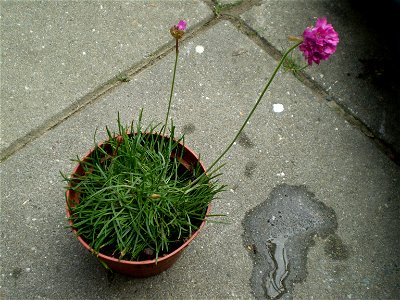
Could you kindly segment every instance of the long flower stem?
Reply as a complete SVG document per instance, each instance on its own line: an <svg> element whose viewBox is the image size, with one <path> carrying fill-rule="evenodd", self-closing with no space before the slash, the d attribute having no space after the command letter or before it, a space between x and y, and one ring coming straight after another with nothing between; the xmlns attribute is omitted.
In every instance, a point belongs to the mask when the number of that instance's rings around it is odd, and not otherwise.
<svg viewBox="0 0 400 300"><path fill-rule="evenodd" d="M176 39L176 51L174 68L170 94L167 112L164 125L163 131L163 135L165 135L165 132L167 127L170 110L171 106L174 88L175 82L176 72L178 60L179 51L178 46L178 39Z"/></svg>
<svg viewBox="0 0 400 300"><path fill-rule="evenodd" d="M282 57L279 63L275 69L271 77L264 88L259 97L256 103L252 109L241 127L236 135L232 141L224 151L212 164L207 170L206 173L209 173L210 171L222 158L230 149L233 146L237 139L241 134L246 125L261 101L265 93L269 87L271 83L275 77L278 71L285 60L288 54L294 50L296 48L302 43L302 41L298 41L295 45L288 49Z"/></svg>

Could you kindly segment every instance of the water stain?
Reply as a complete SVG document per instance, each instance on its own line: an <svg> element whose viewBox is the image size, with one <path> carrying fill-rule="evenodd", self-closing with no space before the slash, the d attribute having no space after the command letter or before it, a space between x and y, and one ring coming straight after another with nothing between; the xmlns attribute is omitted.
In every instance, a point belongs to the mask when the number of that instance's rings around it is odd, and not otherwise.
<svg viewBox="0 0 400 300"><path fill-rule="evenodd" d="M194 124L190 123L185 125L184 124L182 131L183 135L186 135L194 133L196 128Z"/></svg>
<svg viewBox="0 0 400 300"><path fill-rule="evenodd" d="M292 186L283 184L274 188L267 199L262 203L247 213L243 222L244 230L243 241L253 260L253 271L250 281L253 292L257 299L292 299L293 284L304 281L307 276L307 253L310 246L314 244L314 235L325 239L333 235L337 227L336 215L334 210L317 200L314 195L303 186ZM336 240L333 251L342 249L340 242ZM329 254L333 247L328 247Z"/></svg>
<svg viewBox="0 0 400 300"><path fill-rule="evenodd" d="M326 255L330 258L334 260L346 260L349 256L349 250L347 246L343 243L340 237L336 234L330 234L325 242L324 250Z"/></svg>
<svg viewBox="0 0 400 300"><path fill-rule="evenodd" d="M237 140L239 144L240 145L246 148L250 148L254 147L254 145L250 138L247 135L244 131L242 131Z"/></svg>
<svg viewBox="0 0 400 300"><path fill-rule="evenodd" d="M271 269L267 276L265 278L265 289L268 296L273 299L277 298L287 290L284 284L284 281L288 275L289 271L289 263L286 252L285 245L287 238L270 238L266 243L268 258L268 262Z"/></svg>
<svg viewBox="0 0 400 300"><path fill-rule="evenodd" d="M10 274L13 279L13 281L15 288L16 288L19 282L19 278L23 275L23 269L19 267L15 267L17 268L14 268ZM0 299L2 299L1 296Z"/></svg>
<svg viewBox="0 0 400 300"><path fill-rule="evenodd" d="M11 274L11 275L16 281L22 274L22 270L23 272L22 268L21 268L17 267L19 268L14 268Z"/></svg>
<svg viewBox="0 0 400 300"><path fill-rule="evenodd" d="M252 176L257 166L257 163L253 161L250 161L246 163L245 168L244 175L249 178Z"/></svg>

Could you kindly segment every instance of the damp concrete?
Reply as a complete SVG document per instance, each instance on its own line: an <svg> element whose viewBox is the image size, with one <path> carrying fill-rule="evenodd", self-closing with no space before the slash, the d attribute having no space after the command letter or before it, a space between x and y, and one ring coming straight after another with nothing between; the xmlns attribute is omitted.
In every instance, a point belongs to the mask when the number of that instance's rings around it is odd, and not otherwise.
<svg viewBox="0 0 400 300"><path fill-rule="evenodd" d="M93 134L97 130L97 141L105 137L105 125L115 129L118 111L123 123L127 124L137 117L142 107L144 123L164 121L175 53L164 50L164 40L169 41L169 24L177 22L188 9L196 26L181 44L175 91L171 113L178 133L184 133L187 145L199 153L206 166L211 164L231 141L244 121L276 64L276 56L270 51L272 42L260 38L257 27L238 17L212 13L213 1L195 2L168 2L168 9L162 9L148 17L145 38L131 45L142 54L141 47L152 44L163 55L139 69L135 69L136 61L131 60L134 71L116 85L69 115L58 116L59 101L48 101L52 109L48 112L57 122L9 155L0 164L1 195L0 226L2 242L0 246L0 298L11 299L248 299L266 297L264 286L275 286L277 292L272 297L303 299L398 299L400 292L399 280L400 168L360 128L351 123L322 97L320 91L298 79L289 72L280 71L241 137L222 161L225 165L219 178L228 188L212 202L212 213L226 217L210 218L203 230L171 269L155 277L144 279L133 279L118 274L110 275L93 256L86 252L66 226L64 186L59 172L70 173L76 164L71 159L84 155L93 145ZM38 21L57 18L57 10L39 8L35 2L13 2L11 16L27 13L19 5L33 6ZM51 38L57 53L64 51L64 38L71 35L86 36L87 26L63 26L67 34ZM17 121L25 119L24 108L16 103L14 107L4 105L2 93L2 114ZM247 225L259 210L267 218L254 222L254 230L265 224L261 231L266 245L247 234L253 230ZM262 271L274 271L278 280L264 280L254 275L256 259L263 263ZM231 8L240 16L258 7L263 1L249 1ZM84 12L90 11L93 2L78 2L74 16L84 23ZM285 18L279 18L272 28L284 28L294 25ZM21 74L19 85L28 84L23 71L13 70L16 79ZM68 61L80 61L75 52L65 51ZM91 81L78 76L79 86L91 87ZM283 6L273 5L276 16L284 16ZM312 15L306 9L301 13L307 22L313 22ZM73 91L60 89L60 99L68 98ZM100 64L94 64L93 69L98 73L104 72ZM114 40L115 36L110 33L105 35L104 42ZM116 57L108 56L110 65L118 64ZM1 24L15 24L2 15ZM118 68L108 73L111 77L120 75ZM34 130L36 123L28 123L26 130ZM285 199L283 191L290 191L291 199ZM131 14L137 18L141 11L135 9ZM120 1L109 1L115 6L119 9ZM309 219L296 219L296 213ZM19 42L19 35L15 34L15 43ZM307 233L309 229L315 234L311 237ZM263 212L265 206L273 212ZM160 9L164 2L155 5ZM79 75L79 63L75 70ZM273 104L281 104L277 110Z"/></svg>
<svg viewBox="0 0 400 300"><path fill-rule="evenodd" d="M274 188L264 202L249 211L243 221L244 231L243 237L245 247L247 247L254 262L252 276L250 281L254 293L257 299L293 299L293 284L303 282L307 277L307 251L313 244L313 239L317 236L323 238L331 235L330 241L327 245L327 251L333 256L340 255L337 250L340 239L337 235L334 236L337 225L336 215L333 209L316 199L314 195L308 191L305 186L292 186L283 184Z"/></svg>

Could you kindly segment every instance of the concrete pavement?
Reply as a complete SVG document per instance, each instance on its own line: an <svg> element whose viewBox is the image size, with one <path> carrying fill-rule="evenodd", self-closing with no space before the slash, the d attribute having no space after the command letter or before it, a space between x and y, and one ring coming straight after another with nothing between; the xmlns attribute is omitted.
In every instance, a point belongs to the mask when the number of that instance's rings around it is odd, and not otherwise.
<svg viewBox="0 0 400 300"><path fill-rule="evenodd" d="M281 281L282 299L394 299L400 296L399 275L399 222L400 168L394 161L398 142L396 118L387 117L397 109L389 103L381 104L379 95L393 94L393 90L381 91L369 81L355 76L362 68L358 59L373 59L375 44L359 49L371 33L359 27L360 36L355 40L350 37L359 21L356 10L343 1L331 6L329 1L247 1L224 10L230 2L223 0L216 17L211 1L153 2L1 2L1 137L2 141L1 184L1 296L5 299L247 299L266 297L265 285L272 280ZM174 55L168 28L182 18L188 19L190 28L181 46L172 116L179 131L186 134L186 143L200 154L208 166L232 139L271 73L288 34L298 34L320 14L326 15L341 36L341 46L331 60L309 70L297 77L281 70L241 138L224 159L226 163L221 180L229 186L213 203L213 213L226 215L227 224L208 223L203 231L173 267L159 276L146 279L133 279L117 274L111 277L92 256L88 254L67 229L63 185L59 172L70 173L74 165L70 159L84 154L93 144L93 132L107 125L115 126L118 110L123 121L129 123L143 106L145 122L164 120ZM280 277L269 276L270 272L282 268L289 273ZM283 113L273 112L273 104L283 104ZM128 75L129 81L115 79L122 72ZM105 136L101 129L98 140Z"/></svg>

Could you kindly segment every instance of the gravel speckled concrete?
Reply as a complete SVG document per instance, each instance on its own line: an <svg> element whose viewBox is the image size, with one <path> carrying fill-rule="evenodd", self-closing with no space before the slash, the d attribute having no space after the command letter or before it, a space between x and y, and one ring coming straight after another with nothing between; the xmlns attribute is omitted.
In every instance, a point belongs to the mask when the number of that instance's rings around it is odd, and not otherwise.
<svg viewBox="0 0 400 300"><path fill-rule="evenodd" d="M248 246L243 221L250 210L268 202L280 186L301 187L335 214L337 226L330 227L329 235L317 234L308 240L299 259L306 263L306 277L288 282L290 292L283 295L286 299L377 299L395 299L399 294L399 222L400 168L377 148L373 142L328 105L326 101L288 72L280 72L242 136L224 159L226 163L221 180L229 186L213 203L213 213L226 214L227 224L209 223L172 268L156 277L144 279L133 279L119 275L110 276L93 256L89 255L66 227L65 202L60 172L69 173L75 164L68 159L83 155L93 144L93 134L96 128L100 128L99 141L104 137L104 125L114 125L119 110L123 121L127 123L144 107L144 122L163 120L169 91L174 54L169 53L131 77L129 82L120 84L10 156L0 164L1 188L1 285L0 297L7 299L249 299L259 297L251 283L254 256ZM201 154L206 165L210 165L234 136L277 62L228 20L216 20L182 43L172 116L179 132L186 132L186 144ZM302 214L287 204L288 217ZM282 104L283 112L273 112L274 104ZM168 41L168 25L161 35ZM282 19L278 25L282 27L288 22Z"/></svg>
<svg viewBox="0 0 400 300"><path fill-rule="evenodd" d="M396 55L400 49L395 46L393 41L400 38L399 34L395 29L396 10L400 14L400 5L393 11L387 3L380 8L370 7L378 12L370 18L361 13L363 7L356 1L335 1L323 0L319 1L299 0L295 1L267 0L262 0L260 4L245 12L241 16L244 21L278 50L282 51L290 45L287 39L288 35L301 35L304 28L315 23L314 17L326 16L329 21L339 33L340 41L337 51L329 61L323 63L317 68L306 68L306 73L348 110L363 122L378 136L400 152L400 125L398 117L400 113L400 106L397 102L400 98L400 84L396 64L400 67L400 60ZM297 55L299 64L303 65L301 55ZM379 24L386 24L385 29Z"/></svg>
<svg viewBox="0 0 400 300"><path fill-rule="evenodd" d="M1 58L1 129L0 150L2 150L84 96L120 73L143 60L172 39L162 31L181 18L189 19L191 28L204 22L213 15L204 3L197 1L185 1L177 2L173 5L159 1L148 3L137 1L102 1L96 2L46 1L42 2L14 1L7 2L3 1L1 5L1 37L2 41Z"/></svg>

